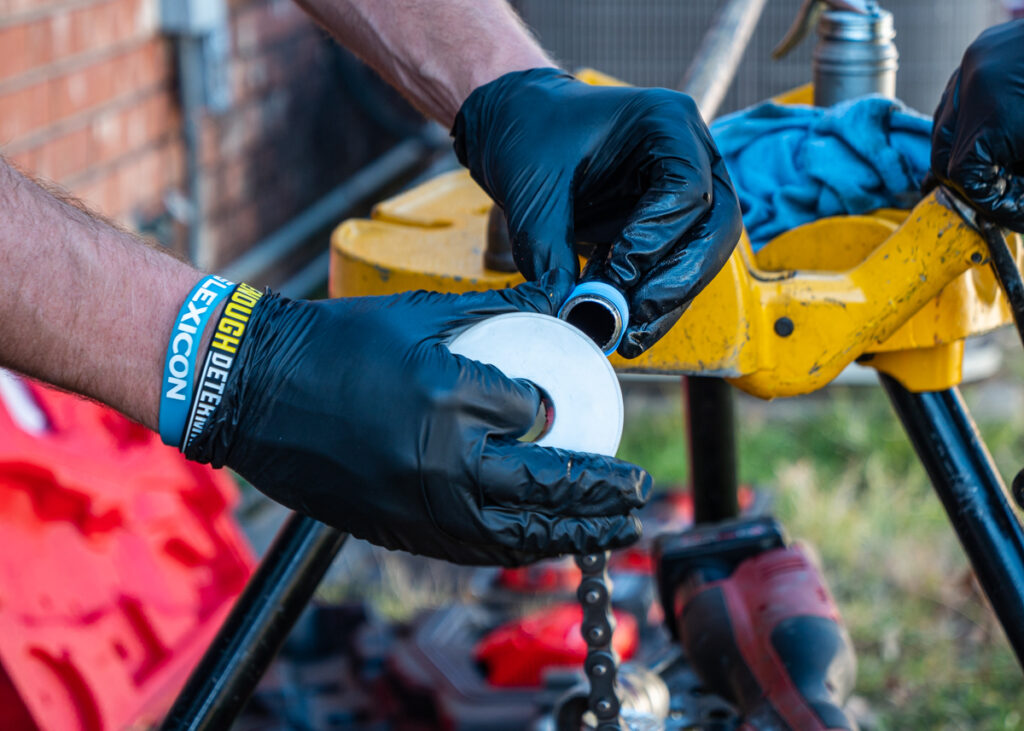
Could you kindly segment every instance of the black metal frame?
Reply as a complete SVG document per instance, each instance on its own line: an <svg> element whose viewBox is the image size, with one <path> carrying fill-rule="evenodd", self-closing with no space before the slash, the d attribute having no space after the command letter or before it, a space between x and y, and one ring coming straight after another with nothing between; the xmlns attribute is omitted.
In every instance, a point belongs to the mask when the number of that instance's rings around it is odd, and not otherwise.
<svg viewBox="0 0 1024 731"><path fill-rule="evenodd" d="M292 514L279 532L256 571L161 725L162 730L210 731L229 728L246 703L348 536L310 518ZM714 522L736 517L739 513L736 468L735 428L732 387L720 378L690 376L684 379L688 418L689 447L695 498L695 518L700 522Z"/></svg>
<svg viewBox="0 0 1024 731"><path fill-rule="evenodd" d="M718 522L739 516L737 465L734 407L732 388L724 379L714 377L688 376L683 378L685 395L688 447L695 523Z"/></svg>
<svg viewBox="0 0 1024 731"><path fill-rule="evenodd" d="M911 393L892 377L881 375L882 384L948 515L981 585L993 608L1020 663L1024 667L1024 532L1008 501L1006 488L957 388L937 392Z"/></svg>
<svg viewBox="0 0 1024 731"><path fill-rule="evenodd" d="M1024 669L1024 531L1010 504L1004 483L957 388L935 392L913 393L889 376L880 373L882 384L946 511L984 591L1018 659ZM738 514L734 412L731 388L723 379L700 377L685 378L689 450L696 523L724 521ZM999 279L1008 279L1004 271Z"/></svg>
<svg viewBox="0 0 1024 731"><path fill-rule="evenodd" d="M244 706L277 653L347 538L346 534L307 517L292 513L285 523L200 662L193 672L161 725L163 730L220 731L229 728Z"/></svg>

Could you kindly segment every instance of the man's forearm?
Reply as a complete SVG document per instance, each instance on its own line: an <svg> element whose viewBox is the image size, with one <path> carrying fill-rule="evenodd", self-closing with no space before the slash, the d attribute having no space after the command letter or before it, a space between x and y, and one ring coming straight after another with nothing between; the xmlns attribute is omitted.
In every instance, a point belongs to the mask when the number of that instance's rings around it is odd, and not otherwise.
<svg viewBox="0 0 1024 731"><path fill-rule="evenodd" d="M369 64L390 83L404 93L421 112L450 127L461 104L473 89L511 71L555 65L534 40L504 0L296 0L345 46Z"/></svg>
<svg viewBox="0 0 1024 731"><path fill-rule="evenodd" d="M187 265L146 245L140 238L101 221L19 173L0 157L0 365L107 403L151 428L157 428L163 360L175 315L200 274ZM511 71L552 64L503 0L297 0L346 46L369 63L426 114L450 126L459 107L473 89Z"/></svg>
<svg viewBox="0 0 1024 731"><path fill-rule="evenodd" d="M141 239L95 218L23 176L0 157L0 365L106 403L151 428L157 429L160 387L166 348L177 310L201 275L189 266L145 244Z"/></svg>

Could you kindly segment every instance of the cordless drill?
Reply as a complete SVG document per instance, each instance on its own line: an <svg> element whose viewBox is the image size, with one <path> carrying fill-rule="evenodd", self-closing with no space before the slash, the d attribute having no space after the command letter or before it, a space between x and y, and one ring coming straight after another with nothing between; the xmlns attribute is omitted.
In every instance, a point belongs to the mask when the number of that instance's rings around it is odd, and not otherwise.
<svg viewBox="0 0 1024 731"><path fill-rule="evenodd" d="M855 660L851 642L836 606L817 569L799 546L790 546L778 522L768 516L709 525L700 525L679 534L660 536L654 545L659 589L670 628L682 644L692 666L708 690L734 704L743 718L740 728L748 731L772 729L855 731L856 725L842 709L854 683Z"/></svg>

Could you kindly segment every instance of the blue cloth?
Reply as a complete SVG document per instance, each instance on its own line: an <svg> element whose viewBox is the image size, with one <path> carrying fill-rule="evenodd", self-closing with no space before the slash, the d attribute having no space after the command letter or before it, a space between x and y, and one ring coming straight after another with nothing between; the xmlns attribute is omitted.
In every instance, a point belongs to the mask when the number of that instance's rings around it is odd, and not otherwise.
<svg viewBox="0 0 1024 731"><path fill-rule="evenodd" d="M724 158L740 199L745 225L755 251L777 235L796 226L826 216L862 213L882 207L911 207L920 197L919 188L929 168L931 120L895 101L878 97L867 97L823 108L764 103L724 117L712 123L711 131Z"/></svg>

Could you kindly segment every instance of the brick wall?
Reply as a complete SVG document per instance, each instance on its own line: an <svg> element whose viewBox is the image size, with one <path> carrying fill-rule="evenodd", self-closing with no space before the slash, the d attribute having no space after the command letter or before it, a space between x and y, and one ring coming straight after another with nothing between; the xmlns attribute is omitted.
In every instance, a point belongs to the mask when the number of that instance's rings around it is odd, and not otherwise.
<svg viewBox="0 0 1024 731"><path fill-rule="evenodd" d="M156 33L156 4L150 0L98 0L91 2L0 0L0 150L21 168L59 183L107 214L127 221L132 212L158 207L165 189L180 185L182 153L169 47Z"/></svg>
<svg viewBox="0 0 1024 731"><path fill-rule="evenodd" d="M186 230L168 214L168 195L185 192L181 112L173 42L159 33L157 0L0 0L0 151L21 168L64 186L96 209L131 226L156 231L163 242L182 250ZM215 116L205 112L201 127L201 172L204 183L202 234L207 267L220 267L286 221L394 141L394 136L380 131L348 97L337 69L363 74L290 0L230 0L231 51L228 71L233 97L231 108Z"/></svg>

